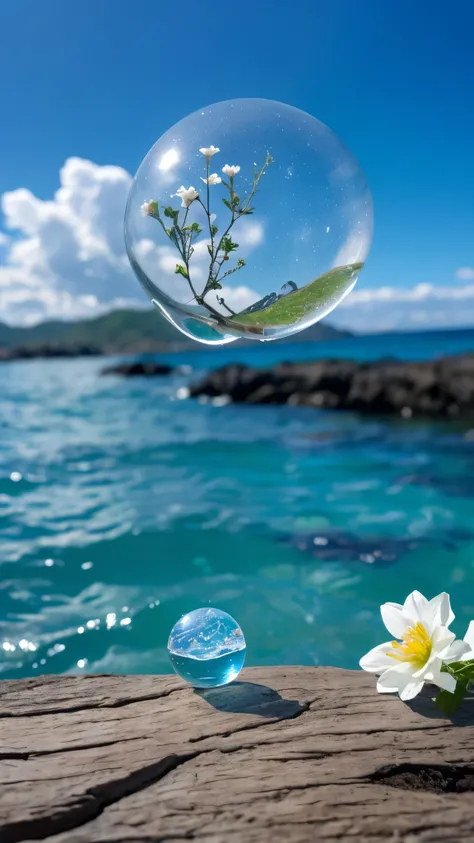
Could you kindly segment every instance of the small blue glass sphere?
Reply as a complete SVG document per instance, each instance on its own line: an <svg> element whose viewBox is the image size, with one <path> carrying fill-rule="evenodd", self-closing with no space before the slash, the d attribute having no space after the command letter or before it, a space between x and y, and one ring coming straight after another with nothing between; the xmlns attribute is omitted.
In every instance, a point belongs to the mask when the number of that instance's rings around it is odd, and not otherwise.
<svg viewBox="0 0 474 843"><path fill-rule="evenodd" d="M181 617L171 631L168 643L168 651L172 666L177 674L195 687L200 688L216 687L228 684L236 678L244 664L246 651L246 642L242 631L236 621L227 613L219 609L205 607L193 611Z"/></svg>

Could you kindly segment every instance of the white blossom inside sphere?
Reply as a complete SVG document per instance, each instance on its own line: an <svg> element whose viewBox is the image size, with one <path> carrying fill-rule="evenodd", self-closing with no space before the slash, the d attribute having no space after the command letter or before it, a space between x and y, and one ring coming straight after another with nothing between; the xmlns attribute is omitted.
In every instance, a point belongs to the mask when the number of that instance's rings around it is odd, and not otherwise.
<svg viewBox="0 0 474 843"><path fill-rule="evenodd" d="M246 646L244 635L238 624L232 616L219 609L205 607L193 611L181 617L171 631L168 643L168 651L171 663L176 673L195 687L216 687L227 684L237 677L245 662Z"/></svg>
<svg viewBox="0 0 474 843"><path fill-rule="evenodd" d="M359 164L331 129L313 117L293 107L267 99L240 99L214 104L189 115L166 132L149 151L135 177L126 210L125 239L129 258L138 278L154 305L185 335L209 344L223 344L241 337L258 340L272 340L299 332L330 313L354 286L368 254L372 237L373 213L371 196Z"/></svg>

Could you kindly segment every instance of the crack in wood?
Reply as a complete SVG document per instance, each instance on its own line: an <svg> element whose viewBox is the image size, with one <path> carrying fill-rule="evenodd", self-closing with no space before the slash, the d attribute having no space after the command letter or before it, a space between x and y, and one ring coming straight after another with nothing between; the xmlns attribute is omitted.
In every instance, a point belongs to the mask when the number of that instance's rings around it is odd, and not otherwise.
<svg viewBox="0 0 474 843"><path fill-rule="evenodd" d="M101 815L104 810L128 796L146 789L164 778L168 774L199 754L190 752L182 755L173 754L155 763L139 769L121 779L117 779L86 790L82 801L60 813L33 819L10 823L2 826L2 843L20 843L25 840L43 840L53 835L78 829Z"/></svg>
<svg viewBox="0 0 474 843"><path fill-rule="evenodd" d="M269 718L258 722L237 727L231 731L193 737L188 738L190 743L196 743L214 738L228 738L242 732L257 729L263 726L277 724L281 722L295 720L310 709L311 701L307 701L299 704L300 708L294 712L286 716Z"/></svg>
<svg viewBox="0 0 474 843"><path fill-rule="evenodd" d="M82 744L59 747L55 749L39 750L29 752L15 751L0 751L0 761L7 760L28 760L31 758L37 758L73 752L78 752L92 749L101 748L118 744L140 741L144 741L144 736L136 736L132 737L118 738L111 740L86 744Z"/></svg>
<svg viewBox="0 0 474 843"><path fill-rule="evenodd" d="M102 702L98 701L89 703L83 703L65 708L47 708L35 710L29 710L17 712L10 712L0 711L0 719L31 717L42 716L52 714L67 714L90 710L114 709L123 707L146 701L157 700L168 697L175 692L182 692L183 688L175 688L156 694L147 694L139 697L129 698L121 698L112 702Z"/></svg>

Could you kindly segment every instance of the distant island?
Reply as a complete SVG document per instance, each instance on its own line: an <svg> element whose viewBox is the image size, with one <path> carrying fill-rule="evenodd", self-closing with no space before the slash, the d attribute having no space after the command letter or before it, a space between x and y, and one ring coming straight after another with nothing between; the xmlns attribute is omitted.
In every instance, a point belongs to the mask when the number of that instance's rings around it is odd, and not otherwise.
<svg viewBox="0 0 474 843"><path fill-rule="evenodd" d="M167 353L203 348L201 344L193 341L180 334L156 309L136 310L124 310L111 312L98 318L76 321L46 321L30 327L13 326L0 322L0 361L20 359L128 354ZM314 342L335 340L351 336L350 332L337 329L324 322L320 322L293 336L278 342ZM255 345L255 342L239 340L238 345Z"/></svg>

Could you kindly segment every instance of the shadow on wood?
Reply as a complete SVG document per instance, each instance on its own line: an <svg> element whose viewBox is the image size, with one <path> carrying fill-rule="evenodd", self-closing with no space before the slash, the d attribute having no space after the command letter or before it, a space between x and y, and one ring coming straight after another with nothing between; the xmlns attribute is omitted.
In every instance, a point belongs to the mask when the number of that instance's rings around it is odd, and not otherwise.
<svg viewBox="0 0 474 843"><path fill-rule="evenodd" d="M265 685L248 682L236 681L226 686L212 689L196 689L195 693L199 695L217 710L226 712L259 714L263 717L272 718L276 717L286 719L293 718L307 709L297 701L283 698L277 691Z"/></svg>
<svg viewBox="0 0 474 843"><path fill-rule="evenodd" d="M407 703L407 706L413 711L426 718L439 720L440 715L440 711L435 702L436 688L425 686L422 692L415 698ZM447 719L454 725L458 727L474 726L474 694L470 693L462 705L454 714Z"/></svg>

